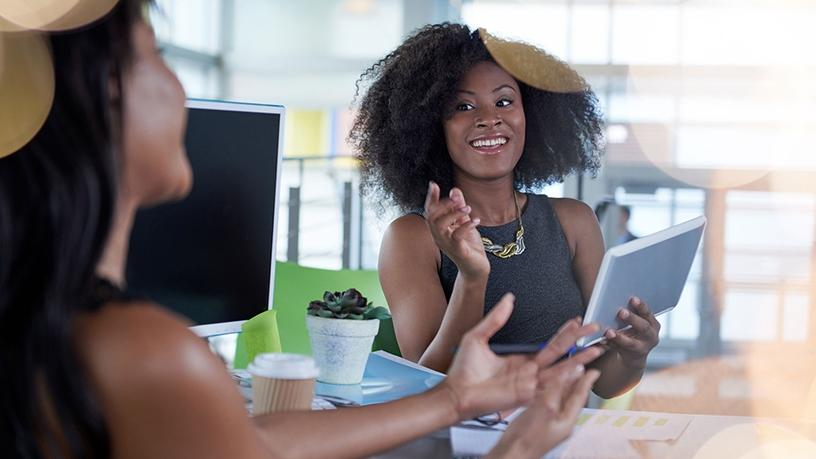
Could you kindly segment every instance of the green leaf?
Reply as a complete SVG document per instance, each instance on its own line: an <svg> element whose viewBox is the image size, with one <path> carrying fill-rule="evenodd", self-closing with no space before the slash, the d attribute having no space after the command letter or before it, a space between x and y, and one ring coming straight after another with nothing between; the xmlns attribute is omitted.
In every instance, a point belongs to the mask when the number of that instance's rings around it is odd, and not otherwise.
<svg viewBox="0 0 816 459"><path fill-rule="evenodd" d="M387 308L381 306L377 306L379 307L372 308L365 313L365 319L374 319L381 320L391 318L390 313Z"/></svg>
<svg viewBox="0 0 816 459"><path fill-rule="evenodd" d="M321 310L316 312L319 317L327 318L331 318L335 316L334 315L331 311L325 310Z"/></svg>
<svg viewBox="0 0 816 459"><path fill-rule="evenodd" d="M364 315L362 314L349 314L347 318L349 319L356 320L362 320L364 319Z"/></svg>

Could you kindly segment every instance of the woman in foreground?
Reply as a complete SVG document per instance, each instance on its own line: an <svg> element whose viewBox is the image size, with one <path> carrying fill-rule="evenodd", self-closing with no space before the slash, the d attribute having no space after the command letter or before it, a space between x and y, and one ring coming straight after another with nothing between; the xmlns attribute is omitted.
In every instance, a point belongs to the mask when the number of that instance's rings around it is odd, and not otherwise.
<svg viewBox="0 0 816 459"><path fill-rule="evenodd" d="M507 320L513 307L513 298L505 295L491 312L464 334L445 380L429 392L387 404L331 411L281 413L251 418L223 365L181 320L154 304L130 298L124 290L124 269L131 226L137 208L183 198L193 182L182 144L185 120L183 88L156 51L154 35L142 16L144 1L121 0L110 14L82 30L50 35L56 81L55 99L47 121L35 138L19 151L0 160L0 434L2 449L20 457L305 457L358 457L389 449L440 428L480 414L530 404L530 408L512 424L491 454L496 457L538 457L568 436L598 372L582 367L602 353L594 348L560 363L554 363L580 337L593 331L573 321L562 327L549 347L532 358L495 356L487 347L488 340Z"/></svg>

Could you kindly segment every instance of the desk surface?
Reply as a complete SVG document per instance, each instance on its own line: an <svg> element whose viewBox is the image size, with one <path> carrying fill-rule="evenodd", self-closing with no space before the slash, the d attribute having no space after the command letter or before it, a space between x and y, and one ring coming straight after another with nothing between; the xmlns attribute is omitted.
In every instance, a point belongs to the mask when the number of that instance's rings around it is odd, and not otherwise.
<svg viewBox="0 0 816 459"><path fill-rule="evenodd" d="M693 415L693 419L684 433L675 442L630 442L636 451L635 458L696 459L717 459L725 457L757 457L812 458L816 456L816 424L812 423L730 416ZM451 458L452 454L449 432L446 428L386 453L373 457L385 459L410 458ZM621 457L613 452L599 451L593 457L602 458Z"/></svg>

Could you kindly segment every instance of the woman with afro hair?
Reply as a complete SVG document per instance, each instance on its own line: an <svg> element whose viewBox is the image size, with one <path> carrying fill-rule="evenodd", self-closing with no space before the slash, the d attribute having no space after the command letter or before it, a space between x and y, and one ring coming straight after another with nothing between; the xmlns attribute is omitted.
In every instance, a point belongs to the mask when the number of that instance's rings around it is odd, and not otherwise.
<svg viewBox="0 0 816 459"><path fill-rule="evenodd" d="M502 40L464 25L445 23L422 28L362 75L357 87L366 86L349 139L360 154L364 191L384 202L393 202L404 214L391 223L382 242L379 263L380 281L392 312L401 353L407 358L443 372L448 369L454 347L464 333L482 318L506 291L516 295L515 309L507 324L492 337L492 343L545 343L566 323L585 312L605 248L597 219L588 205L574 199L557 199L528 192L547 184L560 181L572 173L596 173L603 144L603 122L596 97L583 79L563 62L530 45ZM595 364L602 373L593 390L605 398L621 393L640 381L649 351L657 344L660 326L646 304L634 297L618 316L632 328L624 332L605 331L607 351ZM525 83L499 65L494 55L538 75Z"/></svg>

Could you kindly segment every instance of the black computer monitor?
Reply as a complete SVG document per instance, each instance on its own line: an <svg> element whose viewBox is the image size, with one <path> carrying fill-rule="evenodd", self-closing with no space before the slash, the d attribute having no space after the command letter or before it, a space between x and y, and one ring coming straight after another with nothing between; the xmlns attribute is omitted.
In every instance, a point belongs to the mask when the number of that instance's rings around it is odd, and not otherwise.
<svg viewBox="0 0 816 459"><path fill-rule="evenodd" d="M204 337L239 331L242 322L271 307L274 278L276 231L284 110L282 106L192 100L188 102L189 114L185 143L194 176L194 184L190 195L182 201L139 211L134 222L126 274L129 290L179 313L192 321L194 331Z"/></svg>

